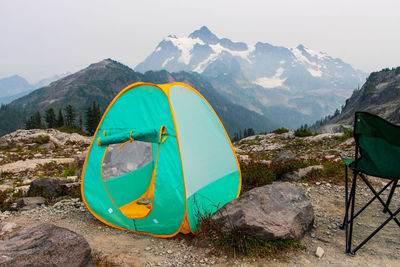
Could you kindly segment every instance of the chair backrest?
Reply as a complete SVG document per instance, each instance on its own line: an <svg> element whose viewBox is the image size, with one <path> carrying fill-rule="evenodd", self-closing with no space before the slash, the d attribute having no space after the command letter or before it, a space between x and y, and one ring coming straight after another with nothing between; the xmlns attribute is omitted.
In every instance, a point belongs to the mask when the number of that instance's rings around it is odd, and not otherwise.
<svg viewBox="0 0 400 267"><path fill-rule="evenodd" d="M361 156L356 158L354 165L354 167L369 175L386 178L395 179L400 179L400 126L395 125L375 115L365 112L355 112L354 129L354 136L356 143L356 154L358 150Z"/></svg>

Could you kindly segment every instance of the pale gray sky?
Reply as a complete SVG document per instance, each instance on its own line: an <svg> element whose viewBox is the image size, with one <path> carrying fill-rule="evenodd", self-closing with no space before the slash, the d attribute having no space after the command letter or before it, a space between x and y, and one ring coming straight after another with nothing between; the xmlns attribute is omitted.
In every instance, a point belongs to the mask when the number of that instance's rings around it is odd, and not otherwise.
<svg viewBox="0 0 400 267"><path fill-rule="evenodd" d="M331 56L340 58L354 67L368 72L400 65L400 0L276 0L272 1L260 0L201 0L196 1L172 0L155 1L149 0L34 0L0 0L0 78L16 74L20 75L32 82L68 71L74 72L105 58L112 58L133 68L155 49L156 45L166 36L172 34L185 37L193 31L205 25L220 38L224 37L253 44L259 41L287 47L294 47L301 43L310 49L327 52Z"/></svg>

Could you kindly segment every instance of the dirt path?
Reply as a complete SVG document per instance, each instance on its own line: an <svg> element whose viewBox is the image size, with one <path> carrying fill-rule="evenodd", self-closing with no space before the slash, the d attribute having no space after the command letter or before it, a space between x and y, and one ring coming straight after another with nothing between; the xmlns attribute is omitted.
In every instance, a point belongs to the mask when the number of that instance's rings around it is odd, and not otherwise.
<svg viewBox="0 0 400 267"><path fill-rule="evenodd" d="M78 199L70 200L64 200L50 207L44 207L20 213L3 213L0 217L1 223L14 222L21 228L39 222L49 222L67 228L83 235L88 241L96 255L118 266L203 266L207 265L224 266L372 266L399 266L400 252L400 232L398 226L393 222L389 223L386 227L354 256L349 256L344 253L344 232L338 228L343 218L344 202L343 204L344 187L322 183L324 184L309 186L305 184L300 184L306 191L309 198L313 205L315 214L315 226L311 233L306 235L302 241L307 249L290 252L282 258L274 259L233 258L225 256L218 257L211 255L208 245L200 246L193 246L193 237L189 235L179 235L170 239L162 239L115 229L107 226L95 219ZM358 228L355 233L355 239L360 240L363 233L370 231L380 222L384 220L386 214L382 213L379 202L367 209L367 213L356 220ZM357 200L366 200L370 195L364 186L359 189ZM321 258L316 258L315 253L317 247L322 247L326 254ZM399 206L400 198L395 198L391 206Z"/></svg>

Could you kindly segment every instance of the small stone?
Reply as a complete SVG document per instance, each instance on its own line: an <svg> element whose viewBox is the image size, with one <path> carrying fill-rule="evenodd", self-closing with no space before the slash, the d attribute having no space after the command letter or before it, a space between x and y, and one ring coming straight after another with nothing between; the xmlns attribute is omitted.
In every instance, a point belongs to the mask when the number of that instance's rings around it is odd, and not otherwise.
<svg viewBox="0 0 400 267"><path fill-rule="evenodd" d="M315 254L318 258L320 258L324 255L324 251L321 247L317 247Z"/></svg>
<svg viewBox="0 0 400 267"><path fill-rule="evenodd" d="M151 250L151 247L147 247L146 246L145 251L147 251Z"/></svg>
<svg viewBox="0 0 400 267"><path fill-rule="evenodd" d="M10 222L8 223L7 223L3 226L1 230L3 234L4 233L6 232L11 233L17 226L17 224L15 223Z"/></svg>
<svg viewBox="0 0 400 267"><path fill-rule="evenodd" d="M320 185L321 183L320 182L316 182L316 185Z"/></svg>
<svg viewBox="0 0 400 267"><path fill-rule="evenodd" d="M167 250L168 255L169 254L172 254L172 250Z"/></svg>

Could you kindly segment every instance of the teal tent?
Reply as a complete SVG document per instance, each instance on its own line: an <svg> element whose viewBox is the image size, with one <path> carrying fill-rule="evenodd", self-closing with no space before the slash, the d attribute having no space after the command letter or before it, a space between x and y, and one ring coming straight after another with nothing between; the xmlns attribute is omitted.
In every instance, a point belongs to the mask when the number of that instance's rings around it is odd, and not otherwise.
<svg viewBox="0 0 400 267"><path fill-rule="evenodd" d="M211 214L228 202L238 197L241 186L241 177L239 165L231 142L220 120L210 105L200 93L186 84L178 83L159 85L144 83L135 83L122 90L111 103L105 112L95 133L83 167L81 188L83 201L94 216L103 222L114 227L161 237L171 237L180 232L185 233L196 232L200 218Z"/></svg>

